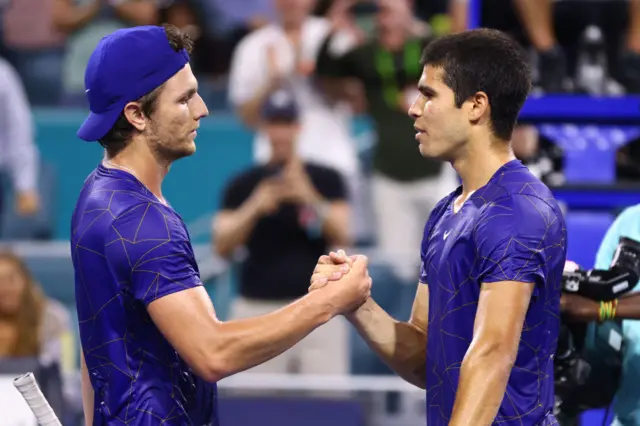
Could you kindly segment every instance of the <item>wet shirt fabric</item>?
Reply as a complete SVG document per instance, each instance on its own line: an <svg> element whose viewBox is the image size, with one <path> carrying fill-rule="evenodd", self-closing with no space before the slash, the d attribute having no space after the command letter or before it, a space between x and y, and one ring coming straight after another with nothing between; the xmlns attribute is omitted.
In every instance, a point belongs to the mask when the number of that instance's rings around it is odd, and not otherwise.
<svg viewBox="0 0 640 426"><path fill-rule="evenodd" d="M174 293L202 285L189 234L180 216L169 206L162 203L130 173L100 166L87 179L81 191L72 219L71 249L75 274L75 284L81 343L95 394L94 425L122 425L135 426L168 425L218 426L216 410L216 385L206 382L194 374L153 323L145 308L155 300Z"/></svg>
<svg viewBox="0 0 640 426"><path fill-rule="evenodd" d="M453 209L454 200L461 194L461 187L441 201L432 213L425 227L421 253L422 262L420 282L429 287L429 316L427 354L427 425L432 426L447 426L451 416L459 380L461 364L472 340L475 317L482 283L513 281L513 285L534 283L534 289L522 332L517 358L508 382L505 396L494 423L495 425L542 426L557 424L552 414L554 402L553 357L556 350L559 327L559 305L562 274L566 255L566 230L562 213L549 189L535 177L519 161L514 160L501 167L485 186L475 191L456 213Z"/></svg>

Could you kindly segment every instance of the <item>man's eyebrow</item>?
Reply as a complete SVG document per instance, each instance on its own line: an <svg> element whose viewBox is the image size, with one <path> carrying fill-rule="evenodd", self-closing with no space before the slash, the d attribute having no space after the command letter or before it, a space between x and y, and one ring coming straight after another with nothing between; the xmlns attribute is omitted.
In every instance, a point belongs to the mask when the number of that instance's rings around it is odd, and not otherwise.
<svg viewBox="0 0 640 426"><path fill-rule="evenodd" d="M436 95L436 91L431 87L427 85L423 84L418 84L418 89L423 95L428 96L434 96Z"/></svg>
<svg viewBox="0 0 640 426"><path fill-rule="evenodd" d="M190 88L190 89L182 93L182 95L178 98L183 99L188 99L194 96L197 92L197 88Z"/></svg>

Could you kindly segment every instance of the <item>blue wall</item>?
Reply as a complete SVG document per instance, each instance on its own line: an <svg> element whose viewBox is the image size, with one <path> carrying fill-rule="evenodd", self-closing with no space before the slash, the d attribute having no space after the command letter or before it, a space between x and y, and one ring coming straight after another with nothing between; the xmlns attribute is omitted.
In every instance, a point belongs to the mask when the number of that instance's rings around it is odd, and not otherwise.
<svg viewBox="0 0 640 426"><path fill-rule="evenodd" d="M181 214L186 223L190 223L217 208L220 191L227 178L250 163L252 152L252 135L233 118L228 116L220 116L203 119L197 140L197 155L176 162L164 185L164 194ZM57 178L57 190L59 195L55 212L56 238L64 239L68 238L70 226L69 222L77 196L86 177L101 160L103 152L99 144L82 142L75 134L85 116L83 111L52 111L48 110L35 112L37 140L42 159L54 167Z"/></svg>

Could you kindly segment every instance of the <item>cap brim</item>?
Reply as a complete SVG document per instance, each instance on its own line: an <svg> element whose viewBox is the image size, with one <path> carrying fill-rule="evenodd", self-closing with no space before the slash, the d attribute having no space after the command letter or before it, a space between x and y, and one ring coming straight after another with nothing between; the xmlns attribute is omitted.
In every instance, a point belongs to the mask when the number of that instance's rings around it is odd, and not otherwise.
<svg viewBox="0 0 640 426"><path fill-rule="evenodd" d="M112 128L118 119L122 111L121 107L118 106L102 113L90 113L77 132L77 136L81 139L88 142L98 141L104 138L104 137Z"/></svg>

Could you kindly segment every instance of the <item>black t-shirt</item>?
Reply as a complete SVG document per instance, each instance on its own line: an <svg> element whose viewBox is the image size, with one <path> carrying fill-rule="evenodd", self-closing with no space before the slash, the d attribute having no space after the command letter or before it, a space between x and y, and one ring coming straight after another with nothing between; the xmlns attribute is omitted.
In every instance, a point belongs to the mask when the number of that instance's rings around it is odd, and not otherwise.
<svg viewBox="0 0 640 426"><path fill-rule="evenodd" d="M239 292L244 297L262 300L290 300L303 296L307 291L311 275L319 257L327 252L328 246L320 231L314 231L312 226L306 228L301 224L309 214L308 209L292 204L284 204L273 215L260 218L247 242L248 256L240 267ZM236 176L227 186L223 194L222 209L235 210L245 202L263 179L273 176L276 171L267 166L256 166ZM338 172L330 168L306 163L305 168L316 190L328 201L347 200L346 188L341 176Z"/></svg>

